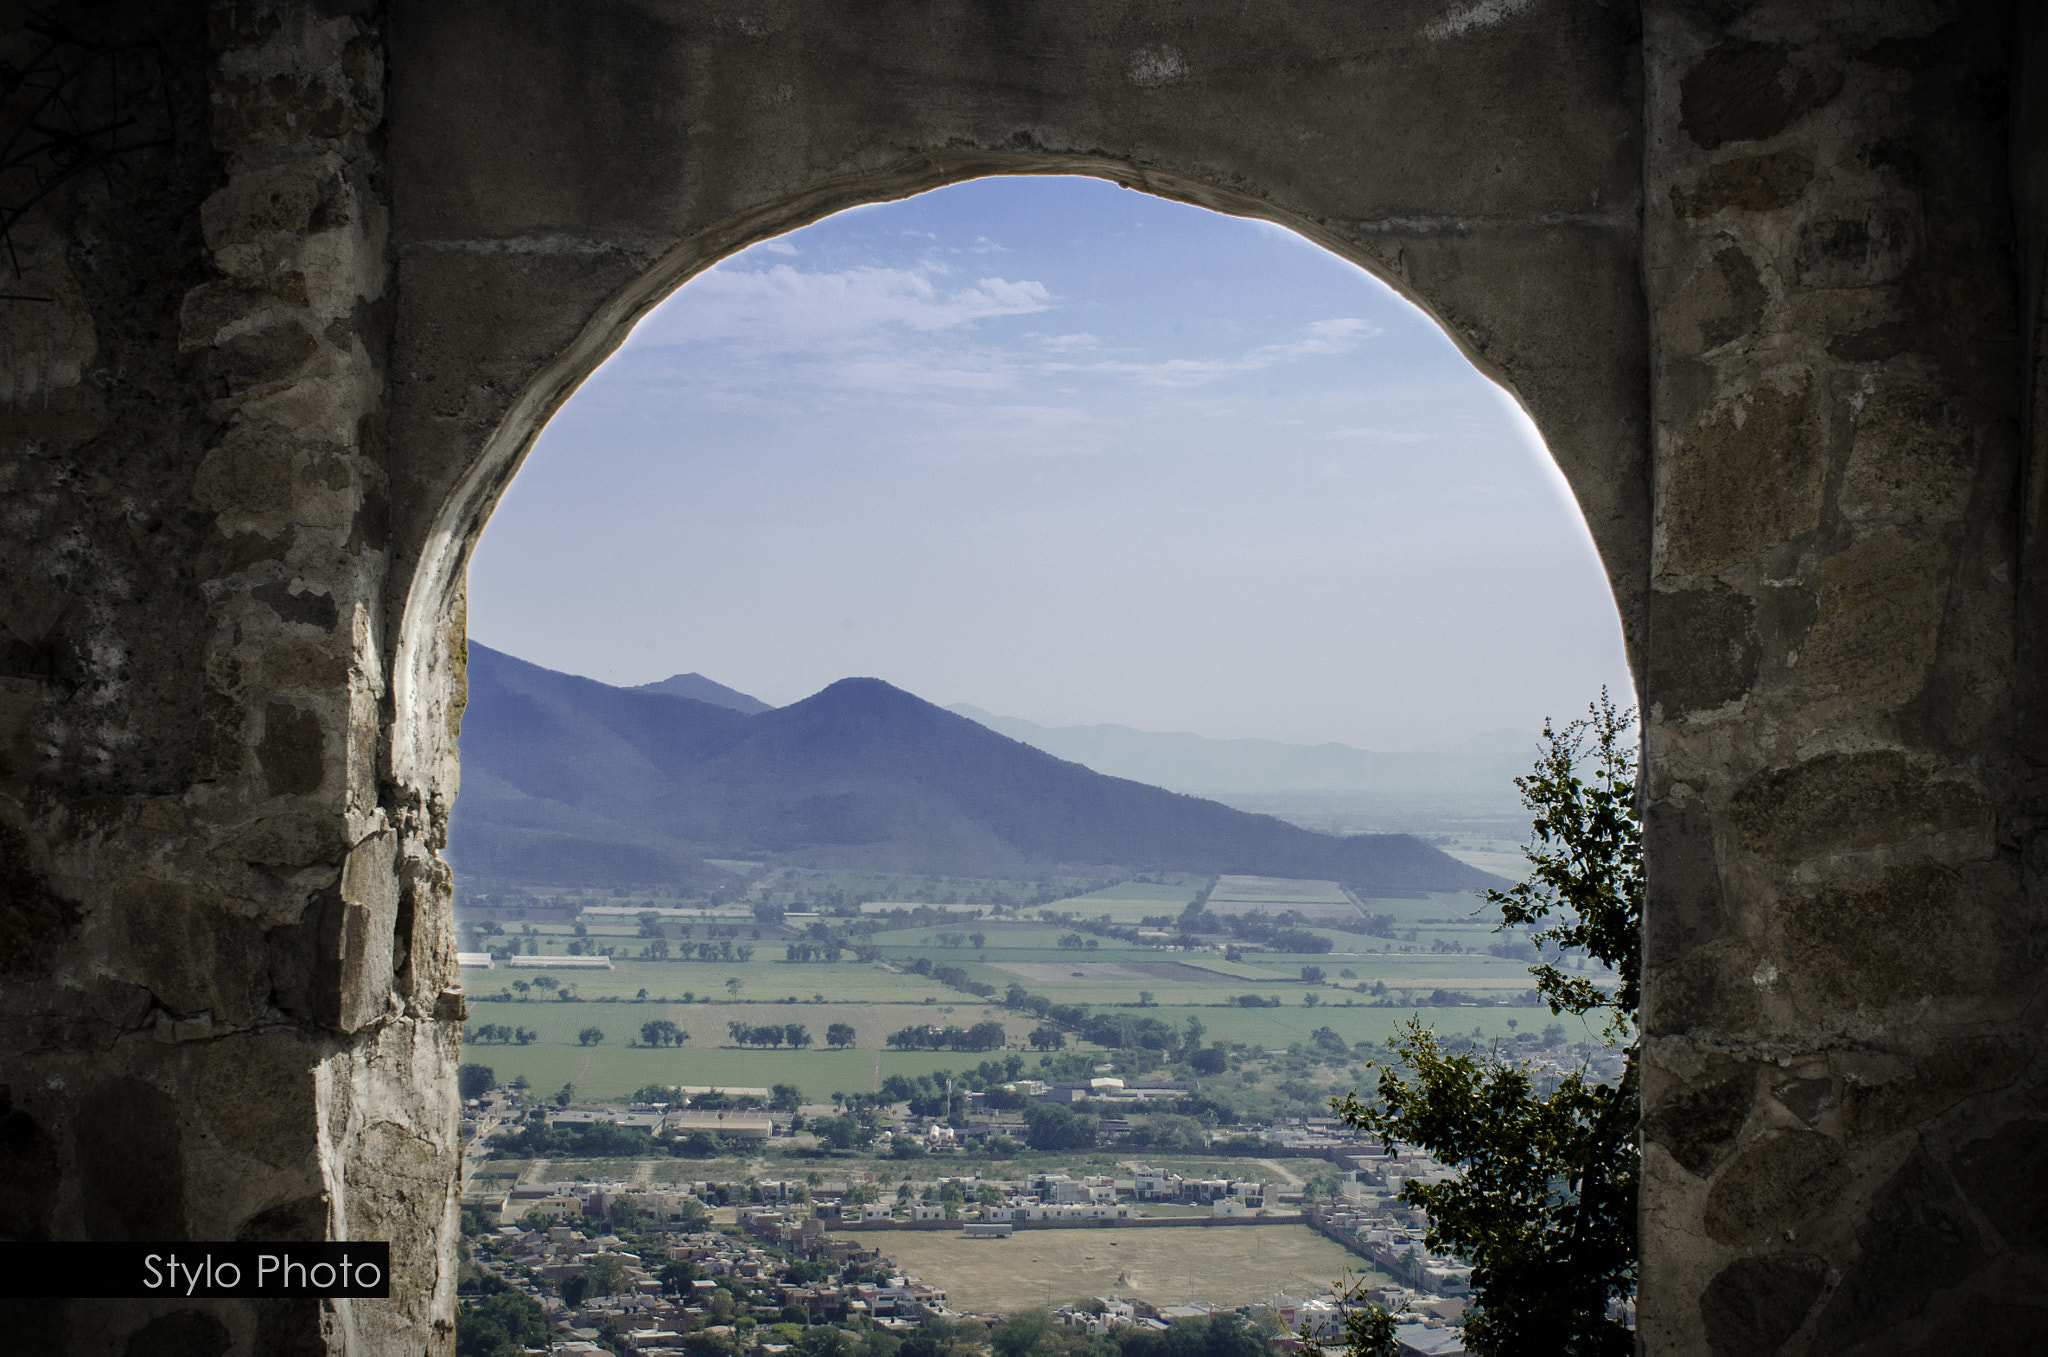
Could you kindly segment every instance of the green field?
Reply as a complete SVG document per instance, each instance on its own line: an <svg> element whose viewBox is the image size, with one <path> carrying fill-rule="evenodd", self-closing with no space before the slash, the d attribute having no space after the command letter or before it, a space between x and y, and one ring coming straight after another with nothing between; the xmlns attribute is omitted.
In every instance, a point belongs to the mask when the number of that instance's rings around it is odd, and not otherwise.
<svg viewBox="0 0 2048 1357"><path fill-rule="evenodd" d="M955 967L1000 995L1016 984L1055 1003L1136 1009L1184 1031L1189 1018L1200 1020L1208 1039L1241 1043L1255 1052L1283 1050L1327 1026L1350 1043L1384 1043L1434 990L1459 991L1482 1001L1518 999L1533 987L1526 962L1486 954L1498 916L1478 895L1455 893L1366 902L1374 913L1391 917L1392 938L1307 925L1334 945L1329 953L1297 955L1245 950L1235 962L1212 950L1181 951L1088 934L1036 912L943 925L885 927L867 939L880 950L880 962L792 963L782 958L791 939L771 926L739 924L733 945L754 948L749 962L654 960L633 956L648 945L636 920L591 924L579 942L615 950L614 970L464 970L472 1029L486 1023L530 1028L539 1036L530 1046L479 1044L467 1056L549 1092L570 1081L585 1098L619 1097L650 1083L764 1086L792 1082L811 1099L870 1089L878 1077L970 1068L985 1054L888 1051L883 1039L903 1027L1003 1022L1012 1050L1021 1048L1037 1021L909 970L916 959ZM1197 886L1127 882L1048 907L1129 924L1146 915L1178 914ZM1236 1073L1218 1080L1219 1089L1254 1110L1284 1086L1322 1088L1358 1078L1346 1056L1306 1069L1298 1059L1265 1062L1245 1085ZM1549 1026L1548 1010L1492 1005L1420 1008L1423 1019L1443 1033L1492 1039ZM1249 912L1252 905L1339 908L1328 883L1227 877L1210 903L1219 912ZM725 1031L727 1022L804 1024L818 1045L830 1023L849 1023L857 1033L854 1051L734 1049ZM512 925L505 940L537 943L542 955L560 955L578 938L567 925ZM632 1047L642 1024L661 1017L694 1034L683 1048ZM1099 1056L1125 1074L1165 1073L1139 1067L1158 1058L1131 1050ZM564 1003L534 981L545 973L578 1000ZM1240 994L1279 998L1278 1007L1237 1008ZM578 1044L578 1033L591 1026L606 1034L596 1046ZM1568 1024L1568 1042L1593 1040L1582 1024ZM1321 967L1321 983L1301 979L1303 966ZM1037 1052L1024 1051L1028 1073L1039 1067ZM510 997L519 982L529 985L526 999Z"/></svg>
<svg viewBox="0 0 2048 1357"><path fill-rule="evenodd" d="M946 1291L950 1306L967 1312L998 1313L1034 1306L1053 1306L1094 1296L1136 1298L1163 1305L1200 1300L1226 1306L1269 1302L1278 1291L1300 1296L1323 1291L1365 1261L1304 1225L1255 1226L1021 1231L1006 1239L968 1240L952 1232L860 1232L847 1234L893 1258L904 1271Z"/></svg>

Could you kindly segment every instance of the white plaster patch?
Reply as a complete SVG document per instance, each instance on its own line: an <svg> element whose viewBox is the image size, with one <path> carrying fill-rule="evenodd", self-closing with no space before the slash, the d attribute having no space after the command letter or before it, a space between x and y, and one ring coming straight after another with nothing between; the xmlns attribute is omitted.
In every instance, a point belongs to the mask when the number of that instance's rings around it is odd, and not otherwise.
<svg viewBox="0 0 2048 1357"><path fill-rule="evenodd" d="M1473 0L1473 2L1454 8L1424 28L1424 36L1434 42L1463 36L1473 31L1494 26L1531 6L1535 0Z"/></svg>
<svg viewBox="0 0 2048 1357"><path fill-rule="evenodd" d="M1182 55L1174 48L1162 44L1139 49L1134 53L1129 64L1128 73L1131 82L1143 88L1154 88L1174 83L1186 78L1189 69Z"/></svg>

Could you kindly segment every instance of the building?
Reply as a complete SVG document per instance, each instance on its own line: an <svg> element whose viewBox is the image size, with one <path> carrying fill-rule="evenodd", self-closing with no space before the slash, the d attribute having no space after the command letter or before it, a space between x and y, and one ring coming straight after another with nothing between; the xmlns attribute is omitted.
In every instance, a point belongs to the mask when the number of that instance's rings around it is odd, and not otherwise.
<svg viewBox="0 0 2048 1357"><path fill-rule="evenodd" d="M769 1112L699 1110L686 1108L666 1114L665 1125L669 1131L682 1135L702 1131L717 1135L722 1139L766 1142L774 1133L774 1118Z"/></svg>
<svg viewBox="0 0 2048 1357"><path fill-rule="evenodd" d="M548 970L615 970L610 956L600 955L565 956L513 955L507 959L507 966L517 969Z"/></svg>

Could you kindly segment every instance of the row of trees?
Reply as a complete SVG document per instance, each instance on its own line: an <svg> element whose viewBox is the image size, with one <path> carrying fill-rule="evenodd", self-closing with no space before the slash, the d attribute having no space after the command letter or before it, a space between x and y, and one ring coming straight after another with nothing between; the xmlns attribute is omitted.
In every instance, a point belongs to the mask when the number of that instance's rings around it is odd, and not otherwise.
<svg viewBox="0 0 2048 1357"><path fill-rule="evenodd" d="M980 1052L1000 1049L1006 1043L1006 1030L1001 1022L989 1019L964 1030L956 1026L911 1025L891 1034L884 1040L887 1045L903 1051L928 1050L947 1050L965 1052Z"/></svg>
<svg viewBox="0 0 2048 1357"><path fill-rule="evenodd" d="M737 1020L727 1023L728 1033L735 1044L742 1046L763 1046L774 1048L786 1043L793 1049L809 1046L813 1039L806 1025L799 1023L752 1025Z"/></svg>
<svg viewBox="0 0 2048 1357"><path fill-rule="evenodd" d="M515 1043L522 1046L530 1044L537 1039L537 1033L522 1026L515 1027L510 1025L490 1023L465 1030L464 1039L466 1043L480 1044L487 1043Z"/></svg>

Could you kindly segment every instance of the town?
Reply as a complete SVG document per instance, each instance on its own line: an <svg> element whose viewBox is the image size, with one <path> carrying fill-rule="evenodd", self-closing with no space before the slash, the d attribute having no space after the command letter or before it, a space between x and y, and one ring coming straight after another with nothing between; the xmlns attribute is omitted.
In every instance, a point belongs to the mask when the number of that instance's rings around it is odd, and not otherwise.
<svg viewBox="0 0 2048 1357"><path fill-rule="evenodd" d="M465 1324L485 1353L497 1326L510 1338L562 1352L682 1352L708 1357L886 1357L903 1341L950 1352L964 1344L1010 1350L1013 1326L1049 1326L1056 1345L1121 1355L1177 1324L1230 1329L1250 1352L1296 1352L1310 1343L1340 1351L1346 1310L1372 1303L1396 1314L1400 1352L1448 1357L1465 1351L1458 1326L1470 1288L1470 1267L1427 1248L1427 1215L1396 1198L1406 1181L1439 1182L1453 1172L1415 1150L1364 1143L1330 1117L1219 1128L1218 1141L1258 1144L1271 1176L1215 1176L1137 1159L1031 1168L1005 1178L957 1157L962 1142L1024 1132L1024 1123L971 1114L963 1127L909 1112L907 1103L880 1109L878 1138L905 1167L849 1170L771 1155L800 1141L805 1109L775 1109L770 1088L676 1089L674 1102L570 1107L495 1088L465 1108L472 1149L463 1203ZM531 1159L514 1179L491 1173L490 1142L531 1125L603 1140L622 1133L657 1146L714 1134L747 1158L742 1176L657 1179L642 1163L628 1177L548 1176L548 1159ZM1013 1260L1044 1231L1084 1231L1088 1249L1131 1248L1089 1294L1047 1294L1017 1305ZM1273 1287L1250 1296L1239 1267L1284 1238L1340 1246L1330 1277L1276 1273ZM1142 1097L1152 1090L1104 1078L1060 1085L1022 1079L1014 1088L1037 1101ZM1162 1286L1152 1257L1174 1257L1182 1275Z"/></svg>

